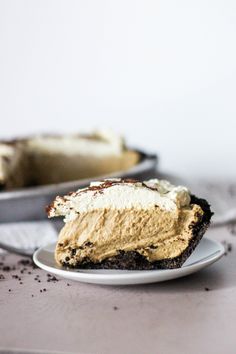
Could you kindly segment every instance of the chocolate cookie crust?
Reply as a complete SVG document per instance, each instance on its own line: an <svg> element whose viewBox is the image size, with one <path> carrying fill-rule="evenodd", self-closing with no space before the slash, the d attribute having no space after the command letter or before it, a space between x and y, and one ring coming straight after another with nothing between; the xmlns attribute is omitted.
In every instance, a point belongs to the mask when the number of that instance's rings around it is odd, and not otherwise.
<svg viewBox="0 0 236 354"><path fill-rule="evenodd" d="M90 269L111 269L142 270L165 269L169 269L180 268L186 260L191 254L194 250L204 234L208 227L210 223L211 218L213 214L211 211L210 206L206 200L200 199L193 195L191 195L191 204L196 204L200 206L204 212L203 215L199 215L199 221L193 225L189 225L192 231L192 237L187 248L180 255L176 257L167 259L150 262L142 255L135 251L122 251L117 255L106 259L100 262L94 263L89 260L85 260L82 262L78 262L76 265L72 266L67 262L63 262L63 266L71 268Z"/></svg>

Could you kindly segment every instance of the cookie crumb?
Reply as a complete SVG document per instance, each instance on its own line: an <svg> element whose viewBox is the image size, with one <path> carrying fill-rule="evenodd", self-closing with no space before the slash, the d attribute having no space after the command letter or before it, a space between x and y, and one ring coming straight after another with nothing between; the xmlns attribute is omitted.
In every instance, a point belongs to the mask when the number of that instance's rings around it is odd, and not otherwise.
<svg viewBox="0 0 236 354"><path fill-rule="evenodd" d="M8 271L7 272L11 270L9 266L5 266L1 269L4 271Z"/></svg>
<svg viewBox="0 0 236 354"><path fill-rule="evenodd" d="M223 240L222 243L225 249L225 251L224 255L227 256L229 252L230 253L231 252L233 247L231 243L230 243L225 240Z"/></svg>

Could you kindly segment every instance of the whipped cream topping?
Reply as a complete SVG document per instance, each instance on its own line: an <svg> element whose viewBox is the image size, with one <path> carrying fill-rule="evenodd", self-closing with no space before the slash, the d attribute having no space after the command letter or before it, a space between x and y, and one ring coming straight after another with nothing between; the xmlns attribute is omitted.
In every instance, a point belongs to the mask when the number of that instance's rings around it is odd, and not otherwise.
<svg viewBox="0 0 236 354"><path fill-rule="evenodd" d="M57 197L53 203L48 208L48 217L61 216L65 216L64 222L74 220L78 214L99 209L128 209L132 208L141 209L148 209L156 206L168 211L174 211L178 208L190 205L190 192L186 187L180 186L175 186L164 180L152 179L148 181L140 182L134 180L108 179L108 180L92 182L88 188L81 189L63 197Z"/></svg>
<svg viewBox="0 0 236 354"><path fill-rule="evenodd" d="M14 148L11 146L7 144L1 143L0 144L0 157L4 157L2 156L8 157L12 156L14 153Z"/></svg>
<svg viewBox="0 0 236 354"><path fill-rule="evenodd" d="M53 136L40 136L29 139L26 143L27 151L35 153L35 152L56 153L66 155L70 155L78 154L86 156L91 155L97 157L102 156L109 156L114 155L118 156L123 153L124 147L124 143L123 138L115 134L109 130L99 130L87 136L83 135L75 135Z"/></svg>

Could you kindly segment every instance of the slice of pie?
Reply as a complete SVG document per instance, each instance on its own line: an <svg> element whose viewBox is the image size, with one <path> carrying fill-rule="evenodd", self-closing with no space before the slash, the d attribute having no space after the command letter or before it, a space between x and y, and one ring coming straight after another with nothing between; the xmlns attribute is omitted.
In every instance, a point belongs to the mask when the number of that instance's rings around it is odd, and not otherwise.
<svg viewBox="0 0 236 354"><path fill-rule="evenodd" d="M47 209L48 217L64 216L65 224L60 233L55 253L56 262L62 266L80 268L126 269L134 270L179 268L194 250L209 225L212 214L209 204L204 200L191 195L187 188L180 186L175 186L164 180L155 179L143 182L139 182L135 180L110 179L91 183L89 187L77 191L63 197L58 197Z"/></svg>
<svg viewBox="0 0 236 354"><path fill-rule="evenodd" d="M0 142L0 188L4 190L29 186L57 183L87 178L96 177L113 173L119 171L124 171L132 167L138 163L140 159L140 154L136 151L128 149L125 144L123 138L107 130L101 130L89 135L82 135L84 134L58 136L54 135L45 135L5 142Z"/></svg>

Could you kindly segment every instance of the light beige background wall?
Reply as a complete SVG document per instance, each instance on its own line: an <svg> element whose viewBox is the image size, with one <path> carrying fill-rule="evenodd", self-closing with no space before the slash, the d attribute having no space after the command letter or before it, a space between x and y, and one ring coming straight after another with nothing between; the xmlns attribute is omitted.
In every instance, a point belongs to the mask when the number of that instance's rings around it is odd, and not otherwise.
<svg viewBox="0 0 236 354"><path fill-rule="evenodd" d="M160 153L162 168L179 174L215 177L236 176L236 102L236 2L232 0L210 1L200 0L196 1L132 0L119 1L87 0L44 1L0 0L0 137L43 131L69 132L99 126L109 126L125 134L131 143Z"/></svg>

